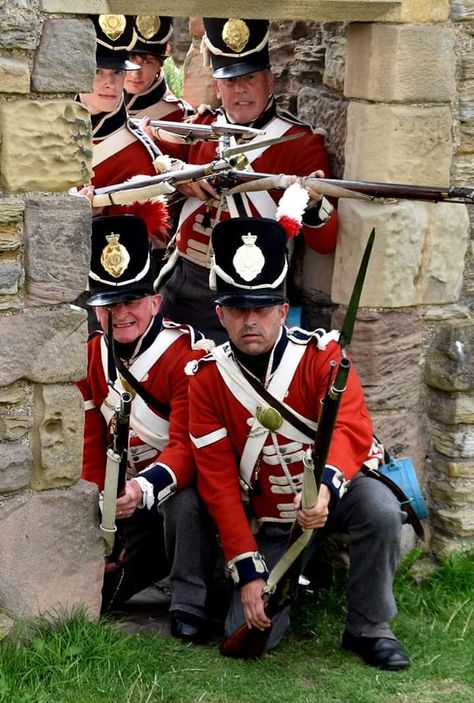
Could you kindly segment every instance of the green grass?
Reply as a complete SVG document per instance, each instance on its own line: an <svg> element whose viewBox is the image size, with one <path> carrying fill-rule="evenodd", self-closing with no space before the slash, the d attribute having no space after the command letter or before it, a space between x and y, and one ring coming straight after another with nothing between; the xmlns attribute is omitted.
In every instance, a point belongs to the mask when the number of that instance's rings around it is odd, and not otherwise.
<svg viewBox="0 0 474 703"><path fill-rule="evenodd" d="M91 623L79 613L69 619L58 618L52 624L41 621L33 625L18 627L12 636L0 643L0 703L150 703L161 701L176 703L386 703L472 703L474 699L474 557L473 553L452 555L434 570L423 572L421 560L408 557L397 578L396 595L400 610L393 627L413 659L412 667L402 672L385 672L368 667L356 656L342 651L339 646L345 612L345 598L341 576L332 589L301 600L295 605L292 630L281 646L257 663L226 659L220 656L215 646L200 647L187 645L167 637L146 633L123 635L117 624L107 622Z"/></svg>
<svg viewBox="0 0 474 703"><path fill-rule="evenodd" d="M179 67L176 65L172 57L167 57L164 62L163 67L166 83L173 94L177 97L183 97L183 87L184 73L183 66Z"/></svg>

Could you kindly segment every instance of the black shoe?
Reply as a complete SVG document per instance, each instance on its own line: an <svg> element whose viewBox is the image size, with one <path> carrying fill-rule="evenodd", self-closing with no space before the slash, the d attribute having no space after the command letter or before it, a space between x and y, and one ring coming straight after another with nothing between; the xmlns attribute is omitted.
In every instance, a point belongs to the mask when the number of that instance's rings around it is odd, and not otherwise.
<svg viewBox="0 0 474 703"><path fill-rule="evenodd" d="M411 661L409 657L396 639L381 637L369 637L355 636L346 630L343 634L341 643L343 648L359 654L366 663L371 666L393 671L406 668L410 665Z"/></svg>
<svg viewBox="0 0 474 703"><path fill-rule="evenodd" d="M171 634L175 637L184 641L198 643L204 642L207 636L207 621L196 615L182 611L175 610L170 612L171 618Z"/></svg>

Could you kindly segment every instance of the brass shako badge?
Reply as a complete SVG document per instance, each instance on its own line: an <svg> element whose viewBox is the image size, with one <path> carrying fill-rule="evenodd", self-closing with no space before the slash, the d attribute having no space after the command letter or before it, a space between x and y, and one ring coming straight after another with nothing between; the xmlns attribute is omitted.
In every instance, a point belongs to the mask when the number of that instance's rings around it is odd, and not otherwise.
<svg viewBox="0 0 474 703"><path fill-rule="evenodd" d="M99 15L99 26L107 37L113 41L119 38L123 33L126 27L126 20L125 15L114 14Z"/></svg>
<svg viewBox="0 0 474 703"><path fill-rule="evenodd" d="M230 18L224 25L222 32L222 39L228 47L237 53L240 53L244 49L248 42L250 37L250 31L246 23L242 19Z"/></svg>
<svg viewBox="0 0 474 703"><path fill-rule="evenodd" d="M161 25L161 21L159 16L138 15L136 19L136 26L142 36L146 39L152 39L159 29Z"/></svg>
<svg viewBox="0 0 474 703"><path fill-rule="evenodd" d="M106 235L107 245L102 252L100 261L103 267L109 274L115 278L119 278L127 268L130 261L130 256L127 250L123 245L119 243L120 234L111 233L110 235Z"/></svg>

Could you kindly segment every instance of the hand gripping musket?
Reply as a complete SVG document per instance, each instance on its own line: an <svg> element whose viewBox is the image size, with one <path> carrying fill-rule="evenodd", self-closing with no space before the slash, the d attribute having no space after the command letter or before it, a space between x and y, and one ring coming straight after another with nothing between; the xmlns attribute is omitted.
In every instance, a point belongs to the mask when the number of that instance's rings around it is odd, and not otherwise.
<svg viewBox="0 0 474 703"><path fill-rule="evenodd" d="M339 340L341 354L336 374L330 373L326 395L322 400L315 440L312 453L305 458L304 465L302 507L311 507L315 505L323 471L326 463L341 399L346 387L351 364L346 354L346 349L351 340L364 281L375 236L373 229L367 242L341 330ZM295 520L292 526L289 539L289 547L271 571L261 596L266 603L266 613L271 618L294 600L296 596L302 563L302 553L314 533L313 529L302 529ZM236 658L257 659L262 656L270 636L271 627L261 631L254 628L249 629L245 623L220 644L220 654Z"/></svg>
<svg viewBox="0 0 474 703"><path fill-rule="evenodd" d="M120 404L115 408L112 420L112 434L111 441L107 449L107 455L102 510L102 518L100 526L106 545L107 555L110 556L114 549L115 535L117 531L116 520L116 498L122 494L125 488L127 464L131 407L133 398L131 393L125 391L120 394ZM114 359L112 321L112 316L109 311L108 330L108 384L113 387L117 377Z"/></svg>
<svg viewBox="0 0 474 703"><path fill-rule="evenodd" d="M286 141L300 138L304 133L296 133L290 135L262 140L254 140L250 143L219 149L219 156L211 162L201 165L192 165L176 170L170 170L156 176L138 176L128 181L109 186L96 189L92 201L92 207L103 207L113 205L122 205L145 200L164 195L169 196L173 194L178 186L201 180L213 178L219 174L243 168L247 165L246 152Z"/></svg>

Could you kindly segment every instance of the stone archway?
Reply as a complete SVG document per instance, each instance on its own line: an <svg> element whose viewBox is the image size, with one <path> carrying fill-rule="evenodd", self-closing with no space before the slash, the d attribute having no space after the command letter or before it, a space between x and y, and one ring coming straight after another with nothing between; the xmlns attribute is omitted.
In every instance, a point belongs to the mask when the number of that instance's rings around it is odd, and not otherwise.
<svg viewBox="0 0 474 703"><path fill-rule="evenodd" d="M85 327L82 313L69 308L87 278L89 207L66 195L68 188L86 180L90 171L91 140L87 117L71 97L91 86L94 39L85 15L92 12L157 12L153 0L43 0L39 3L13 0L0 13L4 30L0 38L0 320L3 344L0 353L0 441L2 445L0 480L0 612L31 615L84 602L92 617L98 614L102 561L101 542L94 523L96 492L78 479L81 459L81 403L72 383L85 372ZM341 231L331 280L326 261L307 253L300 279L309 301L323 292L341 306L346 303L363 243L373 225L377 231L377 243L352 350L365 385L377 430L397 453L412 455L430 496L432 534L431 547L437 554L474 540L473 491L472 390L471 255L464 256L469 235L469 223L465 207L402 202L387 206L340 201ZM288 73L288 85L296 90L298 111L312 122L316 111L327 124L337 125L328 139L335 162L348 178L434 184L473 181L471 101L473 46L468 30L474 18L468 3L420 0L300 0L289 5L280 1L258 3L258 15L294 21L286 46L297 59ZM222 14L216 2L184 0L179 6L182 14ZM229 13L256 16L255 2L228 2ZM307 43L301 39L305 21L325 21ZM160 13L173 14L175 2L160 2ZM308 84L314 69L320 70L320 83ZM311 50L320 37L320 64ZM298 68L310 71L298 82Z"/></svg>

